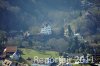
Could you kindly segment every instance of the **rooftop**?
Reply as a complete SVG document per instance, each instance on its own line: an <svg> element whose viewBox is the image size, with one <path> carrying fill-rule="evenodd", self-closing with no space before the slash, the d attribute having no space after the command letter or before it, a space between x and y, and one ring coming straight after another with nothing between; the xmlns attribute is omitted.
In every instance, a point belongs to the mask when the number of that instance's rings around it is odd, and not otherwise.
<svg viewBox="0 0 100 66"><path fill-rule="evenodd" d="M17 50L17 46L8 46L3 50L6 52L16 52Z"/></svg>

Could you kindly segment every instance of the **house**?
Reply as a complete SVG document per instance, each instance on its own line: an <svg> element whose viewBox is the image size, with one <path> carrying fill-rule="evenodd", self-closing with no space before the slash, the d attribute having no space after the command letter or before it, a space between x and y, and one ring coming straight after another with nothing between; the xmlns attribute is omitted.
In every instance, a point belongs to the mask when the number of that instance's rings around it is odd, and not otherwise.
<svg viewBox="0 0 100 66"><path fill-rule="evenodd" d="M20 58L21 57L19 51L18 53L18 49L14 54L10 56L12 58L10 59L19 60Z"/></svg>
<svg viewBox="0 0 100 66"><path fill-rule="evenodd" d="M77 37L79 41L80 39L82 41L83 40L84 41L83 37L79 34L81 33L74 33L74 37Z"/></svg>
<svg viewBox="0 0 100 66"><path fill-rule="evenodd" d="M26 64L15 62L14 62L10 60L6 59L2 62L2 66L28 66L28 64Z"/></svg>
<svg viewBox="0 0 100 66"><path fill-rule="evenodd" d="M4 50L5 53L13 54L14 53L17 51L17 46L7 46Z"/></svg>
<svg viewBox="0 0 100 66"><path fill-rule="evenodd" d="M19 60L20 56L20 54L17 49L17 46L7 46L4 50L3 54L4 54L12 59Z"/></svg>
<svg viewBox="0 0 100 66"><path fill-rule="evenodd" d="M29 37L30 36L30 32L26 31L24 34L24 37Z"/></svg>
<svg viewBox="0 0 100 66"><path fill-rule="evenodd" d="M12 62L12 61L5 59L2 64L2 66L11 66Z"/></svg>
<svg viewBox="0 0 100 66"><path fill-rule="evenodd" d="M0 60L6 58L6 57L11 55L15 52L17 51L17 46L7 46L0 55Z"/></svg>
<svg viewBox="0 0 100 66"><path fill-rule="evenodd" d="M41 28L40 34L48 35L52 34L52 30L50 25L47 24L45 25Z"/></svg>

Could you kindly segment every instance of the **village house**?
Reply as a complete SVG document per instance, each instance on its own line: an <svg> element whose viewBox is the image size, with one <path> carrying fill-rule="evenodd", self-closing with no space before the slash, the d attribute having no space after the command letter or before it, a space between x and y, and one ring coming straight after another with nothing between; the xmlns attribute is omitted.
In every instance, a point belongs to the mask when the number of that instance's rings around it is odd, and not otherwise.
<svg viewBox="0 0 100 66"><path fill-rule="evenodd" d="M7 46L4 50L4 52L9 53L13 53L17 51L17 46Z"/></svg>
<svg viewBox="0 0 100 66"><path fill-rule="evenodd" d="M20 54L18 50L17 46L6 46L6 47L3 52L2 55L4 59L2 61L2 66L16 66L16 62L12 62L14 61L18 61L20 58ZM20 65L19 64L19 66L20 66Z"/></svg>
<svg viewBox="0 0 100 66"><path fill-rule="evenodd" d="M2 66L11 66L12 62L12 61L6 59L2 62Z"/></svg>
<svg viewBox="0 0 100 66"><path fill-rule="evenodd" d="M3 54L7 55L6 56L6 57L10 57L10 58L15 60L19 60L20 56L20 54L19 54L17 46L8 46L4 49Z"/></svg>
<svg viewBox="0 0 100 66"><path fill-rule="evenodd" d="M52 34L52 30L50 25L46 24L47 25L43 25L43 27L41 29L40 34L48 35Z"/></svg>
<svg viewBox="0 0 100 66"><path fill-rule="evenodd" d="M74 37L77 37L78 39L79 40L84 41L83 37L79 34L81 33L74 33Z"/></svg>
<svg viewBox="0 0 100 66"><path fill-rule="evenodd" d="M28 64L20 63L16 62L6 59L2 62L2 66L28 66Z"/></svg>

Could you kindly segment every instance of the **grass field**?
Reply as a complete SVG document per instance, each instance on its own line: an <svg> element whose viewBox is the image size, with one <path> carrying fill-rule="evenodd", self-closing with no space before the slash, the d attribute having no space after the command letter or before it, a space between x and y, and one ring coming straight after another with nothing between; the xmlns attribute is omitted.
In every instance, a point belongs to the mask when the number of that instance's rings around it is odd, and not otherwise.
<svg viewBox="0 0 100 66"><path fill-rule="evenodd" d="M52 57L56 58L60 57L59 56L58 52L52 51L47 51L43 52L34 50L33 49L29 49L23 48L25 49L20 48L22 49L19 49L23 51L23 54L21 56L25 59L29 58L27 57L34 58L34 56L38 56L40 58L48 58L52 56ZM79 64L75 64L72 66L82 66ZM89 65L81 65L84 66L91 66Z"/></svg>
<svg viewBox="0 0 100 66"><path fill-rule="evenodd" d="M23 53L21 56L25 59L27 59L29 57L34 58L34 56L38 56L40 58L47 58L51 57L51 56L55 58L59 57L59 56L58 52L52 51L44 51L46 52L37 51L32 49L28 49L24 48L26 49L20 49L24 52Z"/></svg>
<svg viewBox="0 0 100 66"><path fill-rule="evenodd" d="M89 65L85 65L77 64L73 64L73 66L91 66Z"/></svg>

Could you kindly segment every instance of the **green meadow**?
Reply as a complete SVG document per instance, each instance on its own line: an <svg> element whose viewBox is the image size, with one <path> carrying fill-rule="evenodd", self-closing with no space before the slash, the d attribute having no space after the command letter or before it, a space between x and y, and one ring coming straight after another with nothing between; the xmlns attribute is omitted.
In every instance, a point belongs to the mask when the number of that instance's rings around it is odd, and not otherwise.
<svg viewBox="0 0 100 66"><path fill-rule="evenodd" d="M21 56L25 59L29 58L27 57L34 58L36 56L39 58L47 58L51 57L51 56L55 58L59 57L59 56L58 52L52 51L39 51L31 49L25 49L27 48L23 49L20 49L23 53Z"/></svg>

